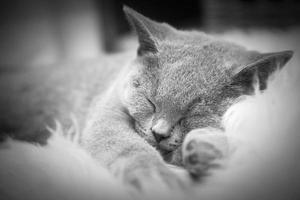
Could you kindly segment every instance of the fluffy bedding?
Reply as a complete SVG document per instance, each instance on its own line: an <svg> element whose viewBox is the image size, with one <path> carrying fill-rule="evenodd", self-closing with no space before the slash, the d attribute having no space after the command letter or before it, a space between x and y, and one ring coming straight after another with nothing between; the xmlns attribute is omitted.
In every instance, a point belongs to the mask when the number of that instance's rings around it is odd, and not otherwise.
<svg viewBox="0 0 300 200"><path fill-rule="evenodd" d="M261 31L244 33L233 31L219 36L241 44L253 49L264 51L286 50L291 49L295 51L294 57L281 71L277 71L269 80L267 90L262 93L257 90L255 95L247 97L229 109L224 116L224 123L231 148L228 156L223 162L220 168L214 170L199 183L191 183L186 173L178 169L178 172L187 183L187 188L182 191L153 191L150 185L148 193L134 193L125 185L114 178L108 171L93 160L78 144L78 136L65 134L60 128L59 123L51 129L53 133L46 146L41 146L34 144L8 139L0 144L0 199L115 199L177 199L230 200L241 199L245 200L262 199L296 199L300 196L298 188L300 181L300 96L299 42L297 37L300 31L294 30L287 32L277 32L273 33Z"/></svg>

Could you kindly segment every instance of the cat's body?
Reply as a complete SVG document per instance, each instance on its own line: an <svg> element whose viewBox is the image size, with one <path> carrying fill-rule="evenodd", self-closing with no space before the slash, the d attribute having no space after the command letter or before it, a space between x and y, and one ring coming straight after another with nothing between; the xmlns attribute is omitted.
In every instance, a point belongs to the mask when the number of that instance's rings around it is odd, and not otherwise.
<svg viewBox="0 0 300 200"><path fill-rule="evenodd" d="M128 52L110 56L105 55L93 60L70 62L52 65L42 66L33 66L20 71L4 72L1 76L1 82L0 86L2 91L0 100L1 108L1 132L10 134L17 138L44 143L46 142L48 130L46 126L53 128L56 120L60 122L66 130L74 126L74 123L78 123L78 128L82 131L89 106L95 97L103 92L114 80L118 73L126 64L130 60L134 57L134 52Z"/></svg>
<svg viewBox="0 0 300 200"><path fill-rule="evenodd" d="M268 54L263 54L253 51L248 51L243 47L227 42L218 40L199 32L190 32L178 31L166 24L159 24L137 13L129 8L125 8L125 13L138 34L139 42L138 56L132 61L131 56L111 57L106 58L109 62L102 60L97 64L86 66L70 66L57 70L51 69L52 74L48 74L46 69L39 69L22 75L24 82L24 88L17 87L16 96L3 100L11 103L13 98L16 102L11 104L19 106L15 115L24 125L20 130L27 129L32 132L44 126L44 123L55 118L62 122L65 128L69 126L71 121L70 113L74 113L78 130L83 133L82 144L96 159L107 167L117 176L139 188L146 189L148 184L160 186L180 186L180 181L166 165L162 158L171 163L185 166L191 173L200 174L206 170L215 159L222 158L226 150L226 138L222 133L221 117L228 108L242 96L253 93L253 82L256 73L258 78L260 89L264 89L268 75L278 67L282 67L293 55L290 51ZM24 90L28 98L20 102L17 95ZM26 92L26 86L29 82L34 89L29 88L30 92ZM184 140L185 136L193 129L193 134ZM12 116L7 116L11 119L17 119Z"/></svg>

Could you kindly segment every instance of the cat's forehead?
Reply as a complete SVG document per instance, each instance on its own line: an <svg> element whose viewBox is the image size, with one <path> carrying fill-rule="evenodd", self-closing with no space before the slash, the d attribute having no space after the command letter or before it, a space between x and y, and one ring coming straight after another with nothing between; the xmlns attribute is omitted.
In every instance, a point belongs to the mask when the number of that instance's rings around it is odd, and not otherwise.
<svg viewBox="0 0 300 200"><path fill-rule="evenodd" d="M245 48L239 45L226 41L218 39L200 32L190 32L182 31L174 36L167 39L159 42L158 46L159 50L159 58L161 62L166 63L170 63L175 62L179 60L183 60L192 64L198 65L207 61L211 66L215 61L220 63L216 63L215 67L225 67L224 63L228 62L227 65L229 67L229 62L236 63L234 64L240 63L247 62L248 52ZM223 66L220 65L222 61ZM219 66L216 65L219 64Z"/></svg>
<svg viewBox="0 0 300 200"><path fill-rule="evenodd" d="M159 77L159 82L156 94L156 99L167 107L169 105L175 104L182 109L184 109L192 102L196 99L203 98L207 98L212 95L229 81L231 77L231 71L239 65L247 64L248 60L247 55L242 53L247 51L242 47L222 41L218 41L201 35L201 37L186 37L173 42L167 41L162 45L159 54L159 64L160 68Z"/></svg>

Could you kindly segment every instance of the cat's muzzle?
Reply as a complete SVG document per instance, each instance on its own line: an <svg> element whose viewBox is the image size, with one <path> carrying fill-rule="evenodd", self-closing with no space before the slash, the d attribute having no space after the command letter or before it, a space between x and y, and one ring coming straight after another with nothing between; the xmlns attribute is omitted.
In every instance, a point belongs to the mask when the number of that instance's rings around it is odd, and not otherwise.
<svg viewBox="0 0 300 200"><path fill-rule="evenodd" d="M142 127L138 122L135 122L134 126L137 133L143 138L152 146L165 153L167 153L173 151L180 145L178 142L174 142L172 137L168 136L168 137L161 136L160 134L157 134L151 130L149 129L148 131L147 129Z"/></svg>

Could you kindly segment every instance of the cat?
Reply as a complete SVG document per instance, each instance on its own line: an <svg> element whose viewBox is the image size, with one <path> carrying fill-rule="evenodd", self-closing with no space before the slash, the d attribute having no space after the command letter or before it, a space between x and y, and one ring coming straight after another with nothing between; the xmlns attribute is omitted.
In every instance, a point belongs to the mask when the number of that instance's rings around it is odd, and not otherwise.
<svg viewBox="0 0 300 200"><path fill-rule="evenodd" d="M227 109L245 95L251 95L254 91L253 82L258 81L260 91L266 89L266 81L269 75L278 68L282 68L290 59L294 55L292 51L265 53L250 51L243 47L226 41L220 40L201 32L195 31L180 31L165 23L156 22L142 15L128 7L124 6L125 15L137 34L139 45L136 56L126 65L124 64L129 57L111 57L101 58L101 62L94 62L92 66L69 65L64 68L57 67L48 74L47 68L35 70L26 74L22 74L21 89L15 89L14 84L9 89L25 92L39 85L38 89L28 93L24 101L17 99L12 105L19 107L15 112L18 117L20 112L24 114L18 118L21 129L26 128L31 132L35 129L41 130L45 123L54 117L61 121L65 128L71 125L67 120L70 112L75 113L75 121L82 133L82 146L96 159L103 164L115 175L138 189L145 190L151 185L175 188L182 187L182 180L168 167L167 163L182 166L195 176L201 175L215 165L215 161L226 156L227 146L227 137L223 133L221 118ZM24 83L34 76L30 87L26 87ZM47 91L55 87L51 84L58 85L55 93ZM46 103L42 102L41 98L46 99ZM29 100L32 107L27 106ZM37 110L28 112L23 110ZM6 82L7 78L1 81Z"/></svg>
<svg viewBox="0 0 300 200"><path fill-rule="evenodd" d="M148 181L156 174L164 183L173 184L177 181L167 168L161 158L170 163L185 167L191 174L200 175L215 164L214 161L222 158L226 153L228 143L222 129L221 119L226 110L244 95L250 95L254 93L253 81L258 80L260 90L265 90L267 77L275 70L284 66L292 56L293 51L287 51L263 54L255 51L249 51L245 48L231 43L215 39L201 32L179 31L165 23L158 23L125 6L124 11L128 20L134 29L138 37L139 45L136 58L128 65L116 80L114 84L92 109L93 116L88 122L83 134L83 144L87 150L113 170L124 175L126 180L141 188L145 187L143 182ZM156 151L160 152L161 156Z"/></svg>

